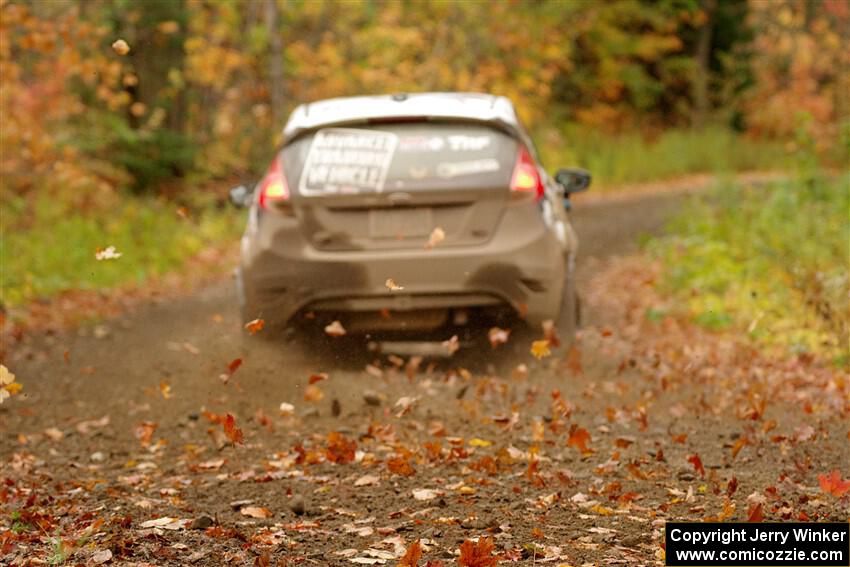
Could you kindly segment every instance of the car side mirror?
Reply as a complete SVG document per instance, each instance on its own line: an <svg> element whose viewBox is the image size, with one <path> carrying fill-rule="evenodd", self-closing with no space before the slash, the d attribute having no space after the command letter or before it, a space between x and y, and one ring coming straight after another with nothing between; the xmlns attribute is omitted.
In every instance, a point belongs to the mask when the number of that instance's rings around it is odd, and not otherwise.
<svg viewBox="0 0 850 567"><path fill-rule="evenodd" d="M577 168L563 168L558 170L555 176L555 181L562 186L566 195L581 192L587 190L592 182L592 177L589 171Z"/></svg>
<svg viewBox="0 0 850 567"><path fill-rule="evenodd" d="M230 201L236 208L243 208L249 206L253 195L253 190L245 185L240 185L230 189L229 194Z"/></svg>

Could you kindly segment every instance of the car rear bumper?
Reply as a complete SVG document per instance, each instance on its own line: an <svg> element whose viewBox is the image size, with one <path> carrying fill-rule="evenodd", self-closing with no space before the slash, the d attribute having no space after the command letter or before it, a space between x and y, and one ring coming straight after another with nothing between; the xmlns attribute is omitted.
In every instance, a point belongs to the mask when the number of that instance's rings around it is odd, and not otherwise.
<svg viewBox="0 0 850 567"><path fill-rule="evenodd" d="M469 247L438 246L432 249L323 251L315 248L301 235L295 218L272 214L260 220L259 226L249 227L243 240L242 263L237 275L243 304L243 315L247 318L262 317L268 321L287 322L299 311L362 312L394 312L508 305L533 325L557 317L565 275L565 253L563 245L539 217L520 212L504 214L499 229L486 244ZM385 286L389 278L404 289L394 291Z"/></svg>

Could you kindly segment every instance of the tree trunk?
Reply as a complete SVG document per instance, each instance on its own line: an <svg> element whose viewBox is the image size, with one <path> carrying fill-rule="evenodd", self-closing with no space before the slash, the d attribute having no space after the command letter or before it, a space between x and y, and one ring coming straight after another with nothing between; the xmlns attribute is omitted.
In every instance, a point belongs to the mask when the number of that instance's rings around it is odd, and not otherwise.
<svg viewBox="0 0 850 567"><path fill-rule="evenodd" d="M705 15L705 20L699 31L695 56L696 70L693 85L693 98L694 102L693 125L697 128L704 128L710 105L708 94L710 70L710 61L714 20L714 14L716 7L716 0L702 0L700 4L701 9Z"/></svg>
<svg viewBox="0 0 850 567"><path fill-rule="evenodd" d="M276 0L265 0L265 16L270 45L269 70L270 94L271 113L273 124L275 129L281 128L284 112L283 55L282 37L280 27L280 12Z"/></svg>

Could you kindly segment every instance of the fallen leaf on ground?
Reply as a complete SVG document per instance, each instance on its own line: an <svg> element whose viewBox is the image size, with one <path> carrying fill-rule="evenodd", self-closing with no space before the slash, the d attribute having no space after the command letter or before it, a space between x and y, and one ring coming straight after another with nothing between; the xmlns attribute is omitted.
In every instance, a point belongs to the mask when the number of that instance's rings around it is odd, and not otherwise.
<svg viewBox="0 0 850 567"><path fill-rule="evenodd" d="M244 327L252 336L263 329L265 325L265 321L261 318L257 318L245 324Z"/></svg>
<svg viewBox="0 0 850 567"><path fill-rule="evenodd" d="M337 319L324 328L324 332L328 335L332 337L340 337L345 335L346 331L342 324Z"/></svg>
<svg viewBox="0 0 850 567"><path fill-rule="evenodd" d="M326 459L330 462L338 464L345 464L354 461L357 444L353 440L349 440L339 432L334 431L328 434L327 440L328 442L325 454Z"/></svg>
<svg viewBox="0 0 850 567"><path fill-rule="evenodd" d="M369 474L359 477L354 483L354 486L358 487L367 486L372 486L380 484L380 478L374 475L367 475Z"/></svg>
<svg viewBox="0 0 850 567"><path fill-rule="evenodd" d="M240 514L244 516L261 519L270 517L274 514L266 508L257 506L247 506L240 509Z"/></svg>
<svg viewBox="0 0 850 567"><path fill-rule="evenodd" d="M850 489L850 479L846 480L842 480L839 470L837 469L827 475L819 474L818 479L820 488L823 492L839 498L847 494Z"/></svg>
<svg viewBox="0 0 850 567"><path fill-rule="evenodd" d="M591 436L587 430L574 425L571 429L566 445L574 447L584 454L590 450L587 445L591 440Z"/></svg>
<svg viewBox="0 0 850 567"><path fill-rule="evenodd" d="M100 550L92 554L90 558L93 564L102 564L107 562L111 560L113 556L112 551L108 549L103 549L105 550Z"/></svg>
<svg viewBox="0 0 850 567"><path fill-rule="evenodd" d="M64 433L60 430L54 427L51 427L44 430L44 434L50 439L55 442L59 441L64 438Z"/></svg>
<svg viewBox="0 0 850 567"><path fill-rule="evenodd" d="M158 425L154 422L145 421L141 423L136 427L134 432L136 437L144 448L150 445L153 435Z"/></svg>
<svg viewBox="0 0 850 567"><path fill-rule="evenodd" d="M419 540L416 540L408 547L405 553L401 558L398 564L398 567L417 567L422 554L421 544Z"/></svg>
<svg viewBox="0 0 850 567"><path fill-rule="evenodd" d="M763 511L763 507L762 503L755 503L750 506L748 513L748 522L762 522L764 519Z"/></svg>
<svg viewBox="0 0 850 567"><path fill-rule="evenodd" d="M142 528L158 528L168 530L179 530L184 528L191 520L168 517L163 517L144 522L139 526Z"/></svg>
<svg viewBox="0 0 850 567"><path fill-rule="evenodd" d="M162 395L164 399L169 399L171 396L171 388L169 384L164 381L160 381L159 388Z"/></svg>
<svg viewBox="0 0 850 567"><path fill-rule="evenodd" d="M439 492L432 489L427 489L421 488L419 489L413 489L412 494L415 499L421 501L425 501L434 499L439 496Z"/></svg>
<svg viewBox="0 0 850 567"><path fill-rule="evenodd" d="M460 567L495 567L499 558L498 554L493 556L494 544L491 538L479 538L477 542L466 540L460 545L460 555L457 560Z"/></svg>

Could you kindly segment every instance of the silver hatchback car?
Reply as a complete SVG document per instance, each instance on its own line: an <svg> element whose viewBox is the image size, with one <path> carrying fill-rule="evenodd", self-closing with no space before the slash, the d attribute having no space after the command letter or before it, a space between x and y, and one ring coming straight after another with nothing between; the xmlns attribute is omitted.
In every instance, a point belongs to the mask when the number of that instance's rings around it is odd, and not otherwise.
<svg viewBox="0 0 850 567"><path fill-rule="evenodd" d="M284 129L282 143L263 179L252 189L242 185L230 191L233 203L250 207L237 276L239 302L245 322L258 318L282 325L306 321L318 327L338 319L348 332L421 331L460 325L482 318L502 322L509 316L535 326L546 320L557 321L563 339L574 333L578 309L573 270L578 241L568 217L569 194L588 188L591 175L580 169L562 169L552 178L541 167L533 144L510 101L500 96L449 92L337 98L301 105L292 113Z"/></svg>

